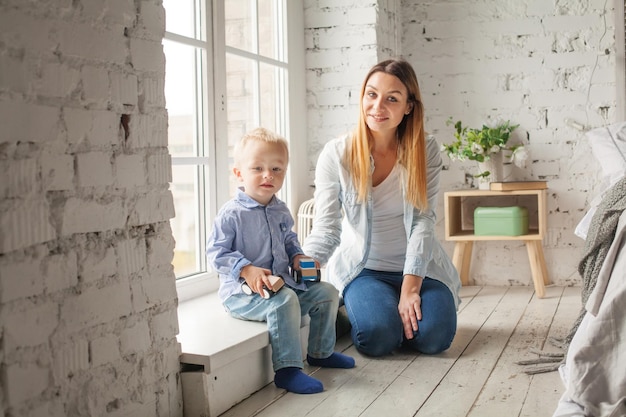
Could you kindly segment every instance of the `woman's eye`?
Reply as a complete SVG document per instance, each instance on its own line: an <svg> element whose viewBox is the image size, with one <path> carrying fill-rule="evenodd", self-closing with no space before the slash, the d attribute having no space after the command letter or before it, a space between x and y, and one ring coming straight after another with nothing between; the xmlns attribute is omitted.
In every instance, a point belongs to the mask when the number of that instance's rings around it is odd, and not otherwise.
<svg viewBox="0 0 626 417"><path fill-rule="evenodd" d="M394 97L389 97L388 100L392 102L397 102L398 100Z"/></svg>

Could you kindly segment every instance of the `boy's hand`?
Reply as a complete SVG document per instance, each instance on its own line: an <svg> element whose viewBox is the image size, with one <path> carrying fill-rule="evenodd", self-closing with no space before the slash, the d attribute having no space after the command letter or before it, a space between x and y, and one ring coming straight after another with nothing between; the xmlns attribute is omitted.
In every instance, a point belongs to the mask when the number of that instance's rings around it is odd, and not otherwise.
<svg viewBox="0 0 626 417"><path fill-rule="evenodd" d="M240 276L245 280L247 284L255 293L262 294L263 287L271 288L271 284L267 275L271 275L271 271L267 269L258 267L252 265L248 265L241 269Z"/></svg>

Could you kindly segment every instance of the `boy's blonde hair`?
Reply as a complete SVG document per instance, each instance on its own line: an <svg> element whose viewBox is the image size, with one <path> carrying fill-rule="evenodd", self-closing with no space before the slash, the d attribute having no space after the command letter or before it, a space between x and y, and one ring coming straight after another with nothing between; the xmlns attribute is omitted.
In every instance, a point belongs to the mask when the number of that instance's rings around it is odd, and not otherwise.
<svg viewBox="0 0 626 417"><path fill-rule="evenodd" d="M279 144L284 148L287 158L287 163L289 159L289 153L288 142L281 136L270 130L263 127L258 127L246 133L234 147L234 164L237 168L239 166L241 157L246 147L250 142L255 141Z"/></svg>

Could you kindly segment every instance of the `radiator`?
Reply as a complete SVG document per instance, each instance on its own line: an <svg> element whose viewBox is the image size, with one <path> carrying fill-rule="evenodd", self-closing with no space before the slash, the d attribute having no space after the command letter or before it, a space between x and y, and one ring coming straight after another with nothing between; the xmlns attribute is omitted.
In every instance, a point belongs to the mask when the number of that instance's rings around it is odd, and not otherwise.
<svg viewBox="0 0 626 417"><path fill-rule="evenodd" d="M302 203L299 208L297 216L298 220L297 230L297 234L300 242L303 243L305 238L309 235L313 225L313 220L315 211L314 206L314 199L310 199Z"/></svg>

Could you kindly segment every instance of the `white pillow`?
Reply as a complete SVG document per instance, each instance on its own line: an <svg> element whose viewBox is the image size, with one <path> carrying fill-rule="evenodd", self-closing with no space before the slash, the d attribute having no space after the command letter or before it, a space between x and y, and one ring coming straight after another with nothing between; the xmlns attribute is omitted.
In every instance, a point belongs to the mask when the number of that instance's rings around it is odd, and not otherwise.
<svg viewBox="0 0 626 417"><path fill-rule="evenodd" d="M617 181L618 177L622 177L626 171L626 122L621 122L604 127L591 130L586 133L592 151L601 166L605 177L611 185Z"/></svg>
<svg viewBox="0 0 626 417"><path fill-rule="evenodd" d="M606 191L626 174L626 122L621 122L604 127L591 130L586 133L586 135L593 153L602 168L603 174L603 180L599 188L599 192L592 201L589 210L575 229L575 234L583 239L586 239L588 229L592 218Z"/></svg>

